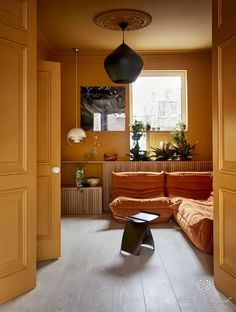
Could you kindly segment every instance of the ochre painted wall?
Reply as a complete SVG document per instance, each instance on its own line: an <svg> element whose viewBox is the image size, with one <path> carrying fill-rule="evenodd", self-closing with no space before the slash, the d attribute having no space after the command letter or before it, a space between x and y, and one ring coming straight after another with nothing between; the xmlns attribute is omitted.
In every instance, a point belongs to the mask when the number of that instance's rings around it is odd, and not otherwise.
<svg viewBox="0 0 236 312"><path fill-rule="evenodd" d="M126 138L129 136L128 132L87 132L87 138L79 144L71 146L66 139L66 135L69 130L75 126L75 60L74 56L68 56L64 57L58 57L53 59L61 62L61 71L62 75L61 79L62 91L62 119L61 123L62 145L62 160L83 160L86 158L86 154L93 148L94 134L97 134L99 146L98 153L94 160L103 160L103 154L117 152L119 155L119 159L128 159L126 155L129 151L129 140ZM103 63L104 57L100 57L78 56L78 63L78 121L80 121L80 86L102 86L113 85L107 76L103 68ZM129 108L126 104L126 127L128 130L129 116ZM126 85L126 103L129 103L128 88Z"/></svg>
<svg viewBox="0 0 236 312"><path fill-rule="evenodd" d="M187 136L190 143L199 142L196 149L196 153L193 157L194 160L212 160L212 124L211 101L211 53L200 54L174 53L166 54L144 54L143 57L145 65L143 69L152 70L187 70L188 96L188 129ZM126 84L126 131L122 132L87 132L87 138L78 145L71 145L67 142L66 137L67 132L75 126L75 58L72 54L71 56L61 56L53 57L53 60L61 62L62 109L61 132L62 160L85 160L87 155L93 147L94 135L98 137L97 141L99 144L98 152L94 160L103 160L103 154L118 153L118 160L128 160L129 148L129 88ZM78 55L78 120L80 120L80 86L110 86L114 85L110 80L105 72L103 66L105 55L90 56ZM62 172L62 184L69 184L74 182L74 165L63 165ZM157 132L151 134L153 144L159 145L161 140L169 139L169 132ZM101 171L100 166L96 166L92 170L88 168L90 175L101 175Z"/></svg>
<svg viewBox="0 0 236 312"><path fill-rule="evenodd" d="M38 34L37 39L37 59L40 60L45 60L49 61L50 59L50 53L46 46L45 45L42 38L41 39L41 35Z"/></svg>

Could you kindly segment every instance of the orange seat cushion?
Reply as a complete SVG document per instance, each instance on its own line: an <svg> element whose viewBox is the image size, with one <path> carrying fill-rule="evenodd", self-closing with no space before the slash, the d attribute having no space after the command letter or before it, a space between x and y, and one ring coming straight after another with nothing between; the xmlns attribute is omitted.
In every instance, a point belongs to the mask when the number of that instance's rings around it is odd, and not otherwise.
<svg viewBox="0 0 236 312"><path fill-rule="evenodd" d="M120 196L132 198L154 198L160 196L160 197L164 196L164 172L121 172L117 173L112 171L112 200Z"/></svg>
<svg viewBox="0 0 236 312"><path fill-rule="evenodd" d="M141 211L146 211L160 214L159 218L153 221L153 223L167 222L170 218L172 214L172 209L170 209L169 204L169 199L165 197L152 198L148 199L142 199L123 197L118 197L111 202L109 206L112 212L113 216L121 217L128 216L135 214Z"/></svg>
<svg viewBox="0 0 236 312"><path fill-rule="evenodd" d="M173 197L180 197L196 199L207 199L210 195L212 191L212 182L213 178L212 176L212 172L171 172L169 173L165 173L166 181L166 196Z"/></svg>
<svg viewBox="0 0 236 312"><path fill-rule="evenodd" d="M207 253L213 253L213 202L210 200L202 201L187 199L183 199L179 201L179 205L173 210L173 214L176 221L179 225L196 247L203 251Z"/></svg>

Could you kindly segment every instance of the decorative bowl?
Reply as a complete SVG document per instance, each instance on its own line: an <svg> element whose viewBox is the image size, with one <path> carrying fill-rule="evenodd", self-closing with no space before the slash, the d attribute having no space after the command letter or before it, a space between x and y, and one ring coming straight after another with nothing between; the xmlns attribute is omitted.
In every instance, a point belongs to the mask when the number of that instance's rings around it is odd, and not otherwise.
<svg viewBox="0 0 236 312"><path fill-rule="evenodd" d="M98 185L100 181L100 178L98 177L90 177L86 179L87 183L92 187L94 187Z"/></svg>
<svg viewBox="0 0 236 312"><path fill-rule="evenodd" d="M90 187L90 183L88 183L86 179L82 181L81 182L81 186L84 187Z"/></svg>
<svg viewBox="0 0 236 312"><path fill-rule="evenodd" d="M116 161L117 159L118 154L116 153L112 154L109 154L111 155L105 154L104 155L104 160L107 161Z"/></svg>

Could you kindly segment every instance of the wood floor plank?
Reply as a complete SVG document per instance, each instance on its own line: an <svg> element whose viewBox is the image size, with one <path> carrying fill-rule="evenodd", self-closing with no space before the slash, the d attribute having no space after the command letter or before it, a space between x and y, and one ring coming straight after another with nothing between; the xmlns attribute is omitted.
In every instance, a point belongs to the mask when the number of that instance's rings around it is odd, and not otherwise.
<svg viewBox="0 0 236 312"><path fill-rule="evenodd" d="M236 312L235 305L231 304L225 297L214 288L212 272L212 256L204 254L192 246L177 226L172 223L152 226L152 231L156 247L155 253L142 247L141 256L125 256L120 253L121 242L124 226L110 219L109 215L102 216L71 218L62 218L62 257L58 260L38 263L37 288L1 306L0 312L160 312L164 311L171 312L193 312L197 311Z"/></svg>
<svg viewBox="0 0 236 312"><path fill-rule="evenodd" d="M165 229L161 229L158 233L159 241L158 245L159 247L159 252L161 260L165 268L166 273L172 285L175 294L182 311L190 311L194 312L201 311L215 311L213 306L206 300L204 293L199 293L196 287L196 282L202 278L202 272L198 272L195 267L195 263L194 259L190 258L185 255L183 251L185 246L184 245L185 242L178 239L179 233L176 231L171 232ZM195 274L192 273L195 271Z"/></svg>
<svg viewBox="0 0 236 312"><path fill-rule="evenodd" d="M152 259L149 258L149 264L145 257L145 251L140 255L140 259L144 258L145 265L143 265L141 272L143 289L144 291L146 304L148 312L166 312L166 311L170 312L174 312L181 311L174 293L172 287L160 258L158 248L152 256Z"/></svg>
<svg viewBox="0 0 236 312"><path fill-rule="evenodd" d="M139 263L132 259L123 258L119 251L120 247L121 235L123 230L114 231L111 236L108 231L98 228L93 234L91 243L97 242L93 247L93 251L89 256L88 261L91 266L84 285L84 294L79 303L79 310L84 311L88 308L88 311L131 311L143 312L145 311L144 298L142 293L142 289L139 272ZM89 300L92 296L95 300Z"/></svg>
<svg viewBox="0 0 236 312"><path fill-rule="evenodd" d="M153 230L154 236L158 241L159 253L166 271L166 273L172 285L174 293L183 312L188 311L194 312L207 311L216 311L216 306L213 302L219 298L218 292L214 289L212 271L212 256L203 253L193 246L179 228L173 224L174 228L170 231L167 227L171 224L164 224L160 229ZM229 304L227 308L233 311L233 307Z"/></svg>

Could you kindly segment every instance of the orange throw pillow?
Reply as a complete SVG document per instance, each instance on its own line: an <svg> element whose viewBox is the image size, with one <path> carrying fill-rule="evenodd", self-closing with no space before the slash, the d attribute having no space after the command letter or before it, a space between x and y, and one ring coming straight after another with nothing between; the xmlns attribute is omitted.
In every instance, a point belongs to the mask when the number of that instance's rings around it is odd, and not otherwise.
<svg viewBox="0 0 236 312"><path fill-rule="evenodd" d="M116 173L118 172L112 172L112 200L120 196L128 197L133 198L151 198L160 196L164 196L164 171L160 172L122 172Z"/></svg>
<svg viewBox="0 0 236 312"><path fill-rule="evenodd" d="M166 181L166 196L173 197L180 197L196 199L207 199L210 195L212 191L212 183L213 179L212 172L171 172L169 173L165 173Z"/></svg>

